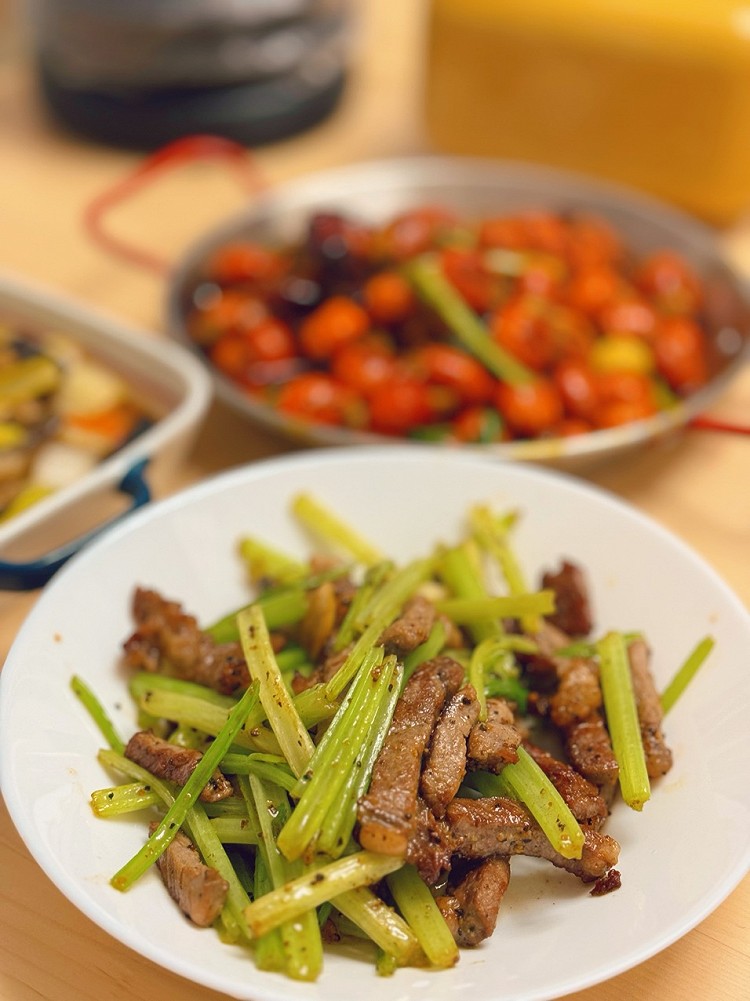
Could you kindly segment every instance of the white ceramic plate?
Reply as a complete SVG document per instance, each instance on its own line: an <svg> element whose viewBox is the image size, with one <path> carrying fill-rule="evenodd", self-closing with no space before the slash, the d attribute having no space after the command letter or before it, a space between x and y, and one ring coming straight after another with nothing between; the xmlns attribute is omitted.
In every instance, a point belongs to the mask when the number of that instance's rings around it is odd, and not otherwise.
<svg viewBox="0 0 750 1001"><path fill-rule="evenodd" d="M42 868L75 905L117 939L171 971L234 997L256 1001L351 1001L450 1001L462 995L477 1001L539 1001L584 988L633 966L675 941L715 908L748 871L750 856L750 749L745 720L750 691L745 652L750 648L750 616L711 569L674 537L616 499L561 474L444 451L399 447L313 451L236 470L134 514L69 563L49 585L20 632L2 675L0 730L3 793L19 831ZM134 584L157 587L209 621L243 602L247 594L234 543L246 531L303 555L308 543L288 515L288 500L299 490L311 490L398 560L425 552L436 540L456 538L467 506L476 500L524 510L516 546L529 573L569 556L586 566L594 588L597 628L644 629L654 649L657 680L663 685L699 638L710 632L717 640L716 650L667 719L666 731L677 762L640 815L616 804L607 829L621 844L622 889L595 899L577 879L536 860L513 860L514 873L494 937L447 971L401 970L389 979L377 978L368 956L348 951L328 954L320 982L310 986L260 972L240 949L222 945L212 930L197 930L182 919L152 872L124 896L109 887L108 878L140 845L144 830L140 820L96 820L87 805L90 792L111 782L94 758L102 738L68 688L72 673L81 674L101 697L125 735L135 723L117 661L120 644L130 631L129 600Z"/></svg>

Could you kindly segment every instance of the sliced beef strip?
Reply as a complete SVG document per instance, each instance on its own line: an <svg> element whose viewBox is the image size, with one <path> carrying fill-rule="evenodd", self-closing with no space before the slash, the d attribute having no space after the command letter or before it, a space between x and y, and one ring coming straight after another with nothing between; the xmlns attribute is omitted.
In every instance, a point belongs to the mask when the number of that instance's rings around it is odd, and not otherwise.
<svg viewBox="0 0 750 1001"><path fill-rule="evenodd" d="M157 865L163 881L169 892L180 908L194 923L202 927L208 927L217 919L225 903L229 886L217 870L205 865L192 842L182 831L178 831L173 840L157 860ZM158 823L154 822L150 825L150 835L157 829Z"/></svg>
<svg viewBox="0 0 750 1001"><path fill-rule="evenodd" d="M513 711L509 703L501 698L492 697L487 699L487 719L476 722L472 728L468 741L468 767L497 773L507 764L517 761L517 749L521 742L521 734L516 725Z"/></svg>
<svg viewBox="0 0 750 1001"><path fill-rule="evenodd" d="M565 752L571 764L583 777L597 786L606 803L611 803L616 787L619 775L619 767L613 751L610 737L602 716L597 713L587 719L570 726L565 733Z"/></svg>
<svg viewBox="0 0 750 1001"><path fill-rule="evenodd" d="M437 818L423 800L418 798L416 828L408 843L405 860L415 866L423 880L430 886L436 885L450 868L451 862L451 851L448 841L448 828L444 821Z"/></svg>
<svg viewBox="0 0 750 1001"><path fill-rule="evenodd" d="M526 740L524 747L556 788L578 822L598 828L609 814L608 804L600 793L598 786L589 781L568 764L559 760L545 750Z"/></svg>
<svg viewBox="0 0 750 1001"><path fill-rule="evenodd" d="M645 641L639 637L628 645L628 656L648 775L652 778L662 777L671 769L673 761L671 749L667 746L662 730L663 713L659 697L650 668L650 651Z"/></svg>
<svg viewBox="0 0 750 1001"><path fill-rule="evenodd" d="M495 928L501 903L510 882L510 865L507 857L495 856L483 860L464 869L456 883L452 872L447 894L437 897L436 901L458 945L462 947L473 947L491 936Z"/></svg>
<svg viewBox="0 0 750 1001"><path fill-rule="evenodd" d="M466 684L449 699L438 720L433 732L422 772L420 786L422 797L437 817L442 817L449 802L454 798L466 773L467 755L467 739L479 715L480 707L473 685Z"/></svg>
<svg viewBox="0 0 750 1001"><path fill-rule="evenodd" d="M602 706L602 696L597 667L593 662L584 658L573 658L560 664L558 670L558 685L556 691L549 698L549 715L551 720L558 728L565 729L575 723L587 719Z"/></svg>
<svg viewBox="0 0 750 1001"><path fill-rule="evenodd" d="M155 735L150 731L139 731L132 736L125 747L124 755L158 777L166 779L182 786L186 783L202 757L201 752L191 748L187 748L172 744ZM233 794L233 788L229 780L217 769L201 792L200 799L206 802L216 802L227 798Z"/></svg>
<svg viewBox="0 0 750 1001"><path fill-rule="evenodd" d="M397 704L389 730L375 764L368 793L360 799L358 807L359 841L363 848L404 858L417 824L417 797L423 757L432 733L446 700L456 693L463 680L463 667L450 657L441 656L420 666L409 679Z"/></svg>
<svg viewBox="0 0 750 1001"><path fill-rule="evenodd" d="M201 630L196 619L184 612L180 604L166 599L153 590L137 588L133 600L133 614L137 629L123 644L125 663L133 669L157 672L166 668L170 674L208 686L224 694L231 694L248 687L250 680L248 670L239 643L216 644L213 639Z"/></svg>
<svg viewBox="0 0 750 1001"><path fill-rule="evenodd" d="M386 653L393 653L400 657L404 656L426 641L429 636L437 616L436 610L433 604L421 595L416 595L405 604L402 614L384 630L379 639L379 643L385 647Z"/></svg>
<svg viewBox="0 0 750 1001"><path fill-rule="evenodd" d="M556 852L543 832L531 815L518 803L502 797L489 797L478 799L455 798L445 812L450 831L450 839L454 853L464 858L475 859L498 855L524 855L542 858L588 882L597 880L616 864L619 856L619 846L615 840L603 833L589 829L584 829L585 840L581 859L568 859Z"/></svg>
<svg viewBox="0 0 750 1001"><path fill-rule="evenodd" d="M556 612L548 617L552 624L571 636L587 636L593 628L593 619L586 581L582 569L569 561L563 560L557 572L547 571L542 576L542 588L554 590L556 601Z"/></svg>

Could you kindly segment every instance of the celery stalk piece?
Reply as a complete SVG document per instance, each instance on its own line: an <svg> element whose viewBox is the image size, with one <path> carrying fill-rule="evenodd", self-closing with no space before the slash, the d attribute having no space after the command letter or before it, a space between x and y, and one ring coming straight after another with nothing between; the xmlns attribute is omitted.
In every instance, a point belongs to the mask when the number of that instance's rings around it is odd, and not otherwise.
<svg viewBox="0 0 750 1001"><path fill-rule="evenodd" d="M229 752L221 761L221 770L226 774L245 775L254 774L283 788L290 793L295 786L297 781L282 756L256 753L245 754Z"/></svg>
<svg viewBox="0 0 750 1001"><path fill-rule="evenodd" d="M484 577L477 547L473 542L465 542L461 545L441 551L437 572L454 596L454 600L487 600L490 596ZM495 617L489 615L483 619L470 624L469 631L476 643L491 636L500 636L504 634L502 623Z"/></svg>
<svg viewBox="0 0 750 1001"><path fill-rule="evenodd" d="M382 686L368 731L364 733L359 753L355 756L335 805L327 811L316 845L317 850L334 858L340 856L350 842L356 822L358 801L369 787L372 771L388 731L402 687L403 670L394 656L385 660L382 667L385 682ZM352 732L352 741L355 745L359 742Z"/></svg>
<svg viewBox="0 0 750 1001"><path fill-rule="evenodd" d="M419 942L413 931L400 915L371 890L369 886L361 886L336 895L331 901L342 915L382 950L393 957L399 966L426 965L427 961Z"/></svg>
<svg viewBox="0 0 750 1001"><path fill-rule="evenodd" d="M519 745L517 762L506 765L498 775L477 772L467 783L486 795L510 795L524 804L542 829L553 848L565 858L581 858L584 841L584 835L578 822L554 785L524 748Z"/></svg>
<svg viewBox="0 0 750 1001"><path fill-rule="evenodd" d="M111 748L120 754L124 751L125 743L119 735L100 701L86 683L79 676L73 676L70 683L71 688L88 712Z"/></svg>
<svg viewBox="0 0 750 1001"><path fill-rule="evenodd" d="M258 682L260 700L283 754L294 773L299 776L303 773L315 749L309 733L301 719L283 679L275 659L262 609L254 605L238 614L238 625L242 647L251 677Z"/></svg>
<svg viewBox="0 0 750 1001"><path fill-rule="evenodd" d="M133 675L128 682L129 693L137 703L146 692L157 690L200 699L229 710L236 704L237 699L232 696L222 694L207 686L197 683L166 675L143 671Z"/></svg>
<svg viewBox="0 0 750 1001"><path fill-rule="evenodd" d="M445 277L434 254L424 254L407 262L404 266L404 273L420 299L435 310L457 340L491 372L501 380L511 385L518 385L532 381L535 375L511 354L505 350L493 340L488 329L480 318L467 304L456 289Z"/></svg>
<svg viewBox="0 0 750 1001"><path fill-rule="evenodd" d="M437 609L460 625L475 625L491 618L518 618L529 615L545 615L553 613L555 609L555 601L554 592L550 590L542 590L521 595L507 595L478 598L462 598L442 599L436 602Z"/></svg>
<svg viewBox="0 0 750 1001"><path fill-rule="evenodd" d="M339 652L352 642L367 624L362 617L372 598L393 571L393 564L389 561L384 561L370 567L363 581L356 591L353 599L340 625L333 644L334 652Z"/></svg>
<svg viewBox="0 0 750 1001"><path fill-rule="evenodd" d="M135 782L93 791L90 796L91 806L96 816L103 817L113 817L145 809L162 801L159 795L151 789L148 783Z"/></svg>
<svg viewBox="0 0 750 1001"><path fill-rule="evenodd" d="M650 797L650 783L647 771L625 640L621 633L609 632L596 643L600 662L600 680L606 717L614 752L619 768L619 784L624 801L632 808L640 811Z"/></svg>
<svg viewBox="0 0 750 1001"><path fill-rule="evenodd" d="M286 956L281 935L280 928L275 928L265 934L256 938L254 942L254 955L256 964L260 969L286 973ZM263 854L259 852L256 856L254 872L254 886L253 899L257 899L269 893L274 887Z"/></svg>
<svg viewBox="0 0 750 1001"><path fill-rule="evenodd" d="M239 541L238 547L239 555L246 565L250 579L254 582L262 580L271 580L278 583L290 584L303 578L310 572L306 564L268 545L264 542L254 537L246 536Z"/></svg>
<svg viewBox="0 0 750 1001"><path fill-rule="evenodd" d="M249 825L246 817L214 817L209 821L218 839L224 844L257 845L258 841L257 832Z"/></svg>
<svg viewBox="0 0 750 1001"><path fill-rule="evenodd" d="M279 830L290 814L289 802L285 791L253 775L240 779L240 787L246 802L251 801L260 830L260 848L274 888L278 888L301 873L301 866L286 861L277 848L276 839ZM311 910L279 926L286 959L285 973L294 979L308 981L317 979L323 964L322 940L315 910Z"/></svg>
<svg viewBox="0 0 750 1001"><path fill-rule="evenodd" d="M458 947L431 892L412 865L408 864L387 877L387 883L399 910L415 934L421 946L432 965L439 968L445 968L455 965L459 957Z"/></svg>
<svg viewBox="0 0 750 1001"><path fill-rule="evenodd" d="M710 636L705 636L694 648L677 671L660 696L661 709L665 715L671 710L714 647L716 641Z"/></svg>
<svg viewBox="0 0 750 1001"><path fill-rule="evenodd" d="M307 597L304 589L300 587L291 587L273 591L259 597L254 601L228 614L203 630L217 643L235 642L239 640L237 615L256 605L262 607L267 626L270 630L279 629L296 624L302 619L307 609Z"/></svg>
<svg viewBox="0 0 750 1001"><path fill-rule="evenodd" d="M182 824L191 807L197 810L197 799L206 783L231 745L258 697L257 687L249 687L231 712L226 722L199 762L155 831L143 847L112 877L111 883L117 889L125 892L151 866L169 845Z"/></svg>
<svg viewBox="0 0 750 1001"><path fill-rule="evenodd" d="M143 709L154 716L194 727L210 735L216 735L226 723L232 711L199 698L157 688L152 691L145 691L141 694L138 704ZM261 708L260 712L253 712L234 737L233 744L258 752L278 754L280 750L279 744L272 732L261 725L265 713Z"/></svg>
<svg viewBox="0 0 750 1001"><path fill-rule="evenodd" d="M292 514L317 538L335 549L344 551L366 566L381 562L383 557L379 550L367 540L357 531L310 494L301 493L294 498L291 506Z"/></svg>
<svg viewBox="0 0 750 1001"><path fill-rule="evenodd" d="M414 561L399 569L393 575L372 598L362 613L366 616L367 624L340 668L326 684L325 689L329 698L338 698L358 671L366 655L376 644L383 630L394 621L406 601L431 574L435 562L430 558Z"/></svg>
<svg viewBox="0 0 750 1001"><path fill-rule="evenodd" d="M339 906L336 899L339 895L359 887L374 884L403 864L401 859L365 851L361 851L334 861L325 866L310 871L250 903L245 910L245 917L252 934L258 936L288 921L294 920L325 902L330 901Z"/></svg>
<svg viewBox="0 0 750 1001"><path fill-rule="evenodd" d="M517 678L519 671L512 668L515 662L509 648L508 637L490 637L480 642L471 653L468 671L468 679L475 690L480 707L479 720L486 720L487 716L486 690L488 677L492 669L496 667L498 661L502 661L505 669L501 674Z"/></svg>
<svg viewBox="0 0 750 1001"><path fill-rule="evenodd" d="M231 922L247 940L250 936L244 917L244 909L250 901L242 886L222 845L211 827L207 816L200 803L196 802L186 815L183 825L207 865L214 867L227 882L229 887L225 909L231 915ZM100 750L97 758L101 764L148 786L157 793L168 810L172 809L177 798L176 787L164 782L134 762L111 750Z"/></svg>
<svg viewBox="0 0 750 1001"><path fill-rule="evenodd" d="M469 513L470 524L475 538L479 546L495 560L505 580L511 595L519 595L529 593L529 589L524 571L510 543L509 532L516 520L514 515L496 516L486 506L478 505L471 509ZM523 615L521 619L521 627L524 633L532 636L538 632L540 625L538 615Z"/></svg>
<svg viewBox="0 0 750 1001"><path fill-rule="evenodd" d="M314 849L326 817L343 805L342 796L349 775L354 770L369 736L380 706L395 684L395 658L383 663L382 648L376 648L366 656L361 668L341 706L317 747L293 794L299 800L290 817L278 835L278 846L287 859L296 859Z"/></svg>

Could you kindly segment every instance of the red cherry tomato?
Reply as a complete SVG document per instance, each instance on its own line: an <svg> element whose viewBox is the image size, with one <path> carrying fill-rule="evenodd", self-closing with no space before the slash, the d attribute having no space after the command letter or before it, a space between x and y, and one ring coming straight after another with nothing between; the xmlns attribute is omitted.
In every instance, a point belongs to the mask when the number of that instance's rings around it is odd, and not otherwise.
<svg viewBox="0 0 750 1001"><path fill-rule="evenodd" d="M474 249L453 247L444 249L439 256L444 275L470 307L481 314L487 311L498 301L501 290L499 278L488 271L484 265L481 254Z"/></svg>
<svg viewBox="0 0 750 1001"><path fill-rule="evenodd" d="M452 388L463 403L478 404L487 402L492 398L496 381L478 361L459 349L443 344L433 343L414 349L406 360L407 367L427 381Z"/></svg>
<svg viewBox="0 0 750 1001"><path fill-rule="evenodd" d="M579 418L569 417L562 420L552 428L552 435L559 437L571 437L589 433L595 430L594 426L587 421Z"/></svg>
<svg viewBox="0 0 750 1001"><path fill-rule="evenodd" d="M284 413L315 422L352 427L361 427L366 419L366 408L360 397L349 388L323 373L306 373L293 378L281 387L276 402L277 408Z"/></svg>
<svg viewBox="0 0 750 1001"><path fill-rule="evenodd" d="M556 338L549 320L547 305L543 299L529 294L519 294L510 299L507 303L495 311L490 321L490 328L493 339L502 347L528 366L538 371L542 371L553 362L557 354Z"/></svg>
<svg viewBox="0 0 750 1001"><path fill-rule="evenodd" d="M373 275L365 282L363 288L363 304L374 322L388 325L402 322L414 312L416 305L416 300L411 287L406 279L396 271L386 270Z"/></svg>
<svg viewBox="0 0 750 1001"><path fill-rule="evenodd" d="M365 396L370 395L374 389L393 378L396 368L396 363L393 353L373 338L364 338L345 345L336 352L331 363L331 370L336 379Z"/></svg>
<svg viewBox="0 0 750 1001"><path fill-rule="evenodd" d="M593 421L599 405L599 393L597 377L582 359L565 359L555 368L553 379L561 397L566 413L572 418Z"/></svg>
<svg viewBox="0 0 750 1001"><path fill-rule="evenodd" d="M622 242L610 224L602 218L587 215L574 218L570 224L570 235L567 247L567 258L572 267L577 270L585 270L607 266L615 266L623 254Z"/></svg>
<svg viewBox="0 0 750 1001"><path fill-rule="evenodd" d="M656 301L660 308L668 312L683 314L697 310L701 305L703 297L701 281L692 267L680 254L670 250L661 250L649 256L640 266L636 275L636 283L641 290Z"/></svg>
<svg viewBox="0 0 750 1001"><path fill-rule="evenodd" d="M285 265L284 259L281 254L259 244L247 241L228 244L218 249L209 260L208 269L210 276L218 282L228 284L246 281L267 281L279 277L283 272Z"/></svg>
<svg viewBox="0 0 750 1001"><path fill-rule="evenodd" d="M429 389L424 383L414 379L400 377L383 383L374 388L369 398L370 418L370 425L373 431L388 435L404 435L417 426L431 422L435 417L435 411L431 401Z"/></svg>
<svg viewBox="0 0 750 1001"><path fill-rule="evenodd" d="M570 281L567 291L567 300L569 305L590 317L595 318L607 307L621 297L626 286L622 277L612 266L605 264L589 267L579 271Z"/></svg>
<svg viewBox="0 0 750 1001"><path fill-rule="evenodd" d="M226 290L210 300L203 308L194 310L189 316L188 324L191 336L197 343L205 347L213 343L225 333L253 326L268 315L268 309L262 299L237 290Z"/></svg>
<svg viewBox="0 0 750 1001"><path fill-rule="evenodd" d="M602 405L599 411L597 419L597 426L602 429L612 428L650 417L656 413L657 409L654 403L647 400L615 401Z"/></svg>
<svg viewBox="0 0 750 1001"><path fill-rule="evenodd" d="M599 402L595 417L596 426L603 428L616 426L653 415L658 408L653 384L649 377L643 374L629 371L615 371L597 374Z"/></svg>
<svg viewBox="0 0 750 1001"><path fill-rule="evenodd" d="M502 383L498 385L496 393L496 405L512 430L518 435L532 437L543 434L548 431L560 421L563 416L563 407L559 392L550 380L543 378L516 385Z"/></svg>
<svg viewBox="0 0 750 1001"><path fill-rule="evenodd" d="M485 444L508 439L507 430L501 417L497 410L487 407L471 406L462 410L452 421L452 435L457 441L468 443Z"/></svg>
<svg viewBox="0 0 750 1001"><path fill-rule="evenodd" d="M381 234L382 250L400 261L428 250L434 247L438 234L456 223L456 214L440 206L423 206L401 213L386 225Z"/></svg>
<svg viewBox="0 0 750 1001"><path fill-rule="evenodd" d="M657 311L643 296L633 295L627 297L616 299L606 304L599 313L598 319L600 327L605 333L632 334L646 338L652 337L655 329L657 320Z"/></svg>
<svg viewBox="0 0 750 1001"><path fill-rule="evenodd" d="M687 317L673 316L662 318L657 326L653 341L654 353L658 369L673 389L682 394L695 390L705 382L708 376L708 368L705 336L697 323Z"/></svg>
<svg viewBox="0 0 750 1001"><path fill-rule="evenodd" d="M363 336L370 327L370 320L366 311L349 297L336 294L325 300L302 320L299 330L299 339L302 350L308 357L318 360L329 359L339 347Z"/></svg>

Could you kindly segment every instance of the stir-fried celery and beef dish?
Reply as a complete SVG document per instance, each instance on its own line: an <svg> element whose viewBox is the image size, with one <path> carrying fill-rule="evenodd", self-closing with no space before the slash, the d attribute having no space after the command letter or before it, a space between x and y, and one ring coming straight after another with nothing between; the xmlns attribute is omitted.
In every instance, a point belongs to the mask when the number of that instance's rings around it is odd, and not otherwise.
<svg viewBox="0 0 750 1001"><path fill-rule="evenodd" d="M132 601L133 631L123 641L123 656L138 714L137 730L122 739L82 679L72 683L110 743L99 759L120 783L92 793L92 807L103 818L144 811L144 846L112 876L113 887L126 891L154 862L177 905L198 926L216 925L225 942L250 943L258 966L313 980L321 970L323 943L365 939L375 948L379 973L402 966L449 967L459 958L459 947L476 947L494 932L518 855L564 871L590 896L612 892L620 886L620 845L605 827L617 799L640 811L673 761L663 730L663 715L710 648L710 638L701 643L661 696L652 677L648 638L638 633L598 632L585 568L566 557L551 562L536 581L528 581L514 549L515 515L479 504L467 512L465 534L403 565L381 552L312 496L295 497L291 514L317 538L316 554L302 561L250 536L238 544L255 592L248 605L207 627L170 595L137 586Z"/></svg>
<svg viewBox="0 0 750 1001"><path fill-rule="evenodd" d="M311 215L299 240L281 244L239 237L209 253L187 287L183 306L187 332L214 368L249 396L288 418L387 436L479 443L565 437L611 428L653 416L703 386L712 368L703 282L687 257L667 247L637 255L608 221L592 213L531 210L471 218L440 206L420 205L375 224L353 216L320 211Z"/></svg>

